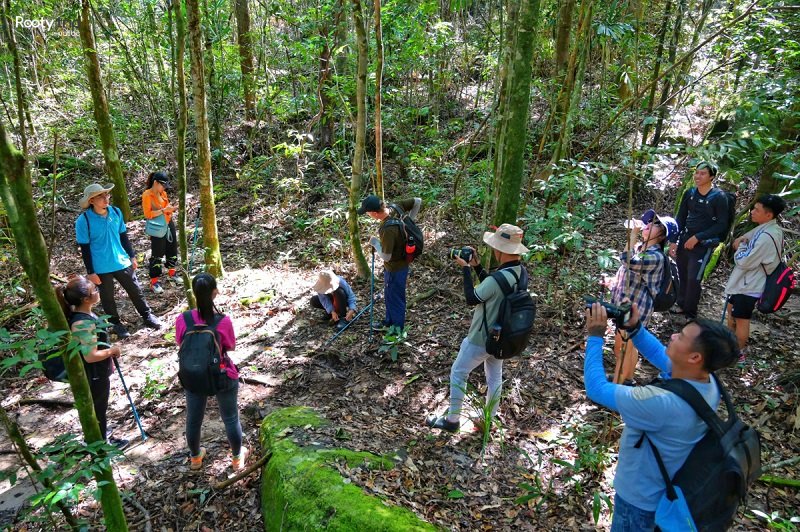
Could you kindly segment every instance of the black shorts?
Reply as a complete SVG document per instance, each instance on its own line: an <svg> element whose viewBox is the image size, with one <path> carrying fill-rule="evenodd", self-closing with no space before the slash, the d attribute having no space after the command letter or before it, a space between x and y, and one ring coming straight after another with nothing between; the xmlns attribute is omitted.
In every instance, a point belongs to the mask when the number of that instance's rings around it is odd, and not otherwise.
<svg viewBox="0 0 800 532"><path fill-rule="evenodd" d="M749 320L751 319L755 306L759 298L743 294L735 294L729 297L729 302L732 306L732 316L735 318Z"/></svg>

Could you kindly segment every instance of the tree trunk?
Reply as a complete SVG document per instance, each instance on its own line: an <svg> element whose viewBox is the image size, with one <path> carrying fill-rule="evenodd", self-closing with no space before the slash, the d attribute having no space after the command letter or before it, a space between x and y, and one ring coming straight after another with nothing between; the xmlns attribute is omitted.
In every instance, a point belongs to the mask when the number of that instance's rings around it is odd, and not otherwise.
<svg viewBox="0 0 800 532"><path fill-rule="evenodd" d="M357 113L355 127L355 141L352 168L352 174L349 195L348 223L352 249L358 272L359 277L368 278L370 271L361 246L357 210L362 188L363 166L365 151L366 127L366 111L367 58L367 36L361 0L353 0L353 15L356 35L357 51L356 89Z"/></svg>
<svg viewBox="0 0 800 532"><path fill-rule="evenodd" d="M108 105L103 87L99 61L97 55L92 27L89 0L82 0L82 5L79 28L86 70L93 103L93 111L101 141L106 171L114 186L112 193L114 204L121 210L126 221L131 220L131 214L126 187L112 123L110 118Z"/></svg>
<svg viewBox="0 0 800 532"><path fill-rule="evenodd" d="M569 55L569 49L572 19L575 6L576 0L562 0L558 17L558 25L555 46L555 66L557 86L564 80L567 70Z"/></svg>
<svg viewBox="0 0 800 532"><path fill-rule="evenodd" d="M191 274L188 270L188 251L187 246L188 240L186 230L187 206L186 198L188 185L186 175L186 158L185 151L188 108L185 80L184 63L186 36L185 21L183 13L183 2L179 0L174 0L172 6L175 15L176 29L176 47L174 68L176 72L176 80L179 103L176 132L177 136L176 156L178 195L179 207L177 219L177 227L182 276L186 296L190 307L195 309L196 305L194 294L191 288L190 279Z"/></svg>
<svg viewBox="0 0 800 532"><path fill-rule="evenodd" d="M214 42L210 28L206 27L204 33L201 25L200 31L204 37L206 58L208 65L207 73L208 93L206 108L210 110L211 119L210 138L210 145L212 149L217 150L221 149L222 145L222 130L220 114L220 109L221 103L218 92L216 69L216 64L214 54ZM203 0L203 11L207 24L216 19L210 12L207 0ZM189 15L190 37L191 39L191 15ZM192 67L194 67L194 61L192 61ZM188 9L188 0L187 1L187 11Z"/></svg>
<svg viewBox="0 0 800 532"><path fill-rule="evenodd" d="M666 34L668 29L672 6L672 0L666 0L662 22L657 38L658 42L651 81L659 79ZM650 117L655 105L655 98L657 83L651 83L651 88L649 94L647 105L646 117ZM643 128L642 137L642 148L646 145L652 123L648 122Z"/></svg>
<svg viewBox="0 0 800 532"><path fill-rule="evenodd" d="M783 173L791 173L791 161L786 156L797 148L798 134L798 129L800 125L800 100L795 100L791 108L782 121L778 132L777 139L779 146L769 154L766 164L761 174L754 198L758 198L761 194L773 194L781 192L789 182L779 179L778 174ZM798 187L796 180L794 188Z"/></svg>
<svg viewBox="0 0 800 532"><path fill-rule="evenodd" d="M509 64L506 81L508 98L504 115L499 118L505 131L497 146L497 158L501 163L497 168L494 180L497 186L493 192L495 205L493 221L494 225L517 222L517 212L519 207L525 149L526 145L530 98L533 46L539 10L539 0L523 0L519 8L513 49L509 50Z"/></svg>
<svg viewBox="0 0 800 532"><path fill-rule="evenodd" d="M240 60L240 67L242 75L242 83L245 108L245 118L248 120L255 120L255 105L254 82L253 74L254 70L252 46L250 14L248 4L248 0L235 0L235 14L236 18Z"/></svg>
<svg viewBox="0 0 800 532"><path fill-rule="evenodd" d="M0 193L14 238L18 256L51 330L69 330L69 325L57 300L51 284L47 248L36 215L36 208L32 195L30 171L24 157L11 143L4 126L0 120ZM90 443L104 441L95 415L91 394L81 358L77 356L69 356L65 351L64 360L85 440ZM98 483L104 484L101 490L101 502L105 517L105 525L108 530L128 531L119 493L111 469L98 467L93 474Z"/></svg>
<svg viewBox="0 0 800 532"><path fill-rule="evenodd" d="M376 190L378 195L383 198L385 196L383 178L382 137L382 123L381 119L382 99L382 82L384 58L381 17L381 0L375 0L374 5L375 31L376 50L375 111L374 109L375 122L374 126L375 132L375 159L376 181Z"/></svg>
<svg viewBox="0 0 800 532"><path fill-rule="evenodd" d="M21 77L21 69L14 28L10 15L10 4L9 0L4 0L3 5L3 26L8 48L11 54L13 63L17 103L18 123L19 134L22 145L22 154L27 158L29 154L28 150L27 135L25 125L25 105L26 99L24 95Z"/></svg>
<svg viewBox="0 0 800 532"><path fill-rule="evenodd" d="M652 141L650 145L655 148L659 145L665 121L668 115L668 102L675 76L674 72L664 78L663 82L661 95L659 101L658 118L656 123ZM677 56L677 51L680 39L683 19L683 16L686 10L686 0L680 0L678 7L671 37L668 54L670 64L674 64Z"/></svg>
<svg viewBox="0 0 800 532"><path fill-rule="evenodd" d="M206 99L205 77L203 59L203 47L199 8L197 0L186 0L186 6L190 39L191 61L191 72L194 101L194 108L197 143L197 168L200 193L203 234L203 242L205 250L205 263L208 271L217 278L221 277L224 272L220 253L216 219L211 166L211 154Z"/></svg>

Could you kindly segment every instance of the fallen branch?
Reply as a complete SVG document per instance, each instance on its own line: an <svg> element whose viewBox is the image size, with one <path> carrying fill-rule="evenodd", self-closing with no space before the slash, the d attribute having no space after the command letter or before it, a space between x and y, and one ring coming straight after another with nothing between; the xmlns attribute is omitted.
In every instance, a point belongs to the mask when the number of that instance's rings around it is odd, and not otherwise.
<svg viewBox="0 0 800 532"><path fill-rule="evenodd" d="M70 400L55 399L35 398L24 398L19 400L16 404L21 405L39 404L45 406L56 406L61 407L70 408L74 407L74 402Z"/></svg>
<svg viewBox="0 0 800 532"><path fill-rule="evenodd" d="M788 459L766 465L762 468L762 472L766 472L786 466L795 464L800 462L800 455Z"/></svg>
<svg viewBox="0 0 800 532"><path fill-rule="evenodd" d="M261 457L259 460L241 472L234 476L213 486L213 490L221 490L226 488L232 484L246 477L256 470L262 467L271 457L272 453L270 452Z"/></svg>
<svg viewBox="0 0 800 532"><path fill-rule="evenodd" d="M151 518L149 513L139 502L134 499L132 495L128 494L124 494L123 497L142 513L144 517L143 521L144 525L143 532L152 532Z"/></svg>
<svg viewBox="0 0 800 532"><path fill-rule="evenodd" d="M16 318L29 312L33 309L38 306L38 302L31 302L21 307L14 309L8 311L0 315L0 326L2 326Z"/></svg>
<svg viewBox="0 0 800 532"><path fill-rule="evenodd" d="M421 301L425 300L433 296L438 292L438 288L432 288L432 289L417 295L408 303L407 308L411 308Z"/></svg>
<svg viewBox="0 0 800 532"><path fill-rule="evenodd" d="M800 480L772 476L768 475L763 475L758 480L767 484L783 486L796 488L800 488Z"/></svg>

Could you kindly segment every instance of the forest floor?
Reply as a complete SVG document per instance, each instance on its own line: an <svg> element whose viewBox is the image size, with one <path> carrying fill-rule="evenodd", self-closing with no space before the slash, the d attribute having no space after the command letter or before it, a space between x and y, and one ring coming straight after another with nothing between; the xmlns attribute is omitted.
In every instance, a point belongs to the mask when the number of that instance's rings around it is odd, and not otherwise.
<svg viewBox="0 0 800 532"><path fill-rule="evenodd" d="M587 400L582 381L584 333L581 294L565 294L558 310L540 300L537 331L525 356L506 361L500 428L494 430L484 449L482 435L467 428L453 436L426 428L425 415L446 409L450 367L469 326L471 311L463 301L460 272L446 256L447 248L474 243L446 217L443 206L427 205L420 217L427 236L425 253L414 263L408 285L410 332L397 361L378 351L380 336L370 338L369 319L362 319L330 345L323 345L335 333L308 304L316 268L330 265L351 282L362 307L369 301L369 281L356 279L354 265L344 261L346 250L331 246L332 234L344 235L344 222L330 213L346 201L341 186L324 194L306 195L291 208L277 197L252 201L239 180L224 176L217 178L219 227L226 272L216 304L233 319L238 345L232 356L242 373L239 402L246 443L259 458L258 428L265 414L282 406L307 405L318 409L331 423L318 437L336 439L351 448L382 454L393 451L406 458L393 471L341 470L368 493L406 507L445 530L606 530L611 518L605 497L613 498L612 481L621 426L619 418ZM143 328L127 297L119 292L120 312L134 334L123 342L122 370L149 438L142 443L118 377L113 376L109 418L115 436L132 440L113 470L127 501L125 507L132 530L252 530L263 529L259 503L260 478L257 473L223 491L213 491L213 484L232 475L224 433L213 398L208 409L202 438L209 452L202 474L190 474L183 434L185 403L176 376L175 318L186 307L181 288L170 284L163 295L146 297L168 327L156 332ZM746 367L721 371L744 419L762 432L762 463L773 464L799 455L800 404L798 331L800 299L796 296L780 314L754 318L751 349ZM747 509L737 519L736 530L763 530L767 525L753 510L787 520L799 513L800 497L795 490L758 483L751 489ZM58 434L80 430L72 408L28 404L12 408L30 443L39 448ZM59 211L52 266L58 276L83 272L73 244L73 212ZM9 406L22 398L70 399L69 387L37 377L5 380ZM722 310L722 288L731 266L722 263L705 285L701 314L716 318ZM622 247L621 215L612 211L588 238L587 247ZM665 341L683 322L669 314L655 315L653 331ZM141 220L128 224L134 246L144 258L150 252ZM78 506L82 518L99 523L99 506L90 500ZM0 440L0 467L7 468L15 461L7 438ZM769 474L798 479L798 463L773 469ZM469 379L479 394L484 390L483 371L477 368ZM552 279L533 278L532 291L545 294ZM641 362L636 380L646 383L655 371ZM297 223L302 211L311 220L331 219L335 225ZM11 510L3 527L31 530L31 526L17 523ZM20 492L20 486L0 497L0 511ZM146 286L146 260L140 260L139 279ZM77 202L82 184L66 195ZM382 318L384 305L379 300L374 311ZM606 353L607 368L613 368L612 356ZM363 241L376 227L366 226Z"/></svg>

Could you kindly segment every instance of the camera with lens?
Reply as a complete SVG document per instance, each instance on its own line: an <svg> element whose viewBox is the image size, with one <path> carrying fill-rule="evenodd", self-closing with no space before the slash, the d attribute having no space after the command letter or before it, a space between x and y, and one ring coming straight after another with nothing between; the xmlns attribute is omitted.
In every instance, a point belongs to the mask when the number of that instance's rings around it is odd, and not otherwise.
<svg viewBox="0 0 800 532"><path fill-rule="evenodd" d="M459 257L466 262L470 262L473 256L473 250L467 247L461 248L451 248L449 251L448 257L452 259Z"/></svg>
<svg viewBox="0 0 800 532"><path fill-rule="evenodd" d="M632 305L629 303L617 306L605 301L600 301L593 297L589 296L583 296L586 303L586 308L590 308L593 303L600 303L607 311L608 318L612 320L616 327L622 327L631 319L631 311Z"/></svg>

